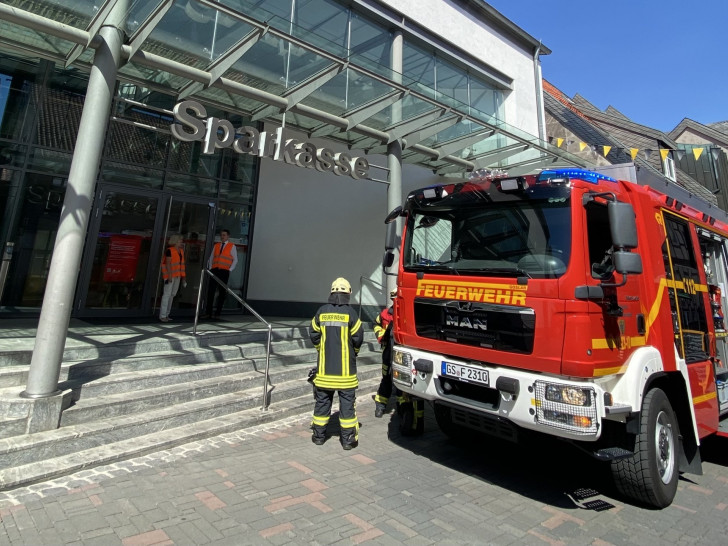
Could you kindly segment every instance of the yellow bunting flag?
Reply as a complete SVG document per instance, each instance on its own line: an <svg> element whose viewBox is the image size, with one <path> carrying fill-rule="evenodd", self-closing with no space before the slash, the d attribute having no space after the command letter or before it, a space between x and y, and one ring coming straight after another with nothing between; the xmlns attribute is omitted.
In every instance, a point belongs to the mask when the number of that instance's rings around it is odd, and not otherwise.
<svg viewBox="0 0 728 546"><path fill-rule="evenodd" d="M638 153L639 149L637 148L630 148L630 155L632 160L634 160L636 157Z"/></svg>
<svg viewBox="0 0 728 546"><path fill-rule="evenodd" d="M603 154L605 158L609 153L612 148L612 146L605 146L607 145L603 146Z"/></svg>
<svg viewBox="0 0 728 546"><path fill-rule="evenodd" d="M668 155L670 150L668 149L659 149L660 155L663 161L665 161Z"/></svg>
<svg viewBox="0 0 728 546"><path fill-rule="evenodd" d="M564 142L564 138L556 138L557 142L556 146L560 148L563 142Z"/></svg>
<svg viewBox="0 0 728 546"><path fill-rule="evenodd" d="M588 145L588 144L583 142L579 142L579 151L583 151Z"/></svg>
<svg viewBox="0 0 728 546"><path fill-rule="evenodd" d="M693 152L695 160L698 160L702 153L704 149L705 148L693 148Z"/></svg>

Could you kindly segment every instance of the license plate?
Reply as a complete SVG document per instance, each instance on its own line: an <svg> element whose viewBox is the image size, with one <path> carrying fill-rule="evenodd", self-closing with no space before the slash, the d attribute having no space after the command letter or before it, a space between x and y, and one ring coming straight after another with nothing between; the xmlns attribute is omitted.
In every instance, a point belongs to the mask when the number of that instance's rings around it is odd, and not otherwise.
<svg viewBox="0 0 728 546"><path fill-rule="evenodd" d="M489 384L489 375L488 371L481 368L451 363L443 361L441 367L441 375L454 378L463 381L488 386Z"/></svg>

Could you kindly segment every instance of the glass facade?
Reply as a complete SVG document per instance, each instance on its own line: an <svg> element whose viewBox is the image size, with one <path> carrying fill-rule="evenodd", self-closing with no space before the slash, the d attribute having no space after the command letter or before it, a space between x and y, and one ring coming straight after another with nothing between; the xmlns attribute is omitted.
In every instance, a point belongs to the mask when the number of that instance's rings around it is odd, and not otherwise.
<svg viewBox="0 0 728 546"><path fill-rule="evenodd" d="M215 233L225 227L238 247L239 265L231 279L230 288L244 291L249 234L253 222L259 159L227 149L203 155L200 142L182 142L170 136L171 110L182 97L204 102L208 115L230 120L235 128L264 119L366 151L383 145L371 132L389 132L408 141L401 159L441 174L483 167L479 159L502 147L537 143L534 153L541 154L549 145L503 122L504 91L479 60L471 63L449 56L432 42L405 33L401 75L393 72L393 24L347 2L332 0L220 0L216 2L137 0L129 3L120 23L128 49L145 53L121 64L108 125L74 309L75 314L114 312L151 313L157 304L159 265L169 233L182 231L187 246L200 256L211 248ZM0 198L5 202L0 243L16 243L4 291L0 295L0 311L14 312L39 309L63 199L85 97L88 68L95 53L83 43L0 19L0 31L14 47L0 55ZM5 4L81 31L92 32L93 14L107 13L114 3L107 0L45 1L0 0ZM134 266L120 267L112 253L135 249ZM327 121L333 115L346 120L347 130ZM416 132L436 121L442 129ZM281 108L273 97L286 99L287 108ZM487 166L502 166L508 155ZM189 306L189 297L177 300Z"/></svg>
<svg viewBox="0 0 728 546"><path fill-rule="evenodd" d="M227 228L238 248L239 264L231 278L230 287L240 293L244 289L248 244L257 181L258 159L227 151L209 156L201 153L200 144L172 140L169 129L175 97L131 82L119 82L109 121L74 306L75 316L152 314L158 305L160 290L158 286L160 256L170 233L182 233L188 255L188 285L198 284L204 256L219 229ZM87 85L87 75L76 69L65 69L51 62L4 55L0 61L0 200L3 210L0 232L2 248L12 242L13 249L0 302L0 314L37 313L41 306L64 198ZM176 307L193 310L197 293L190 288L175 299ZM210 107L211 115L230 119L236 126L250 124L251 120Z"/></svg>

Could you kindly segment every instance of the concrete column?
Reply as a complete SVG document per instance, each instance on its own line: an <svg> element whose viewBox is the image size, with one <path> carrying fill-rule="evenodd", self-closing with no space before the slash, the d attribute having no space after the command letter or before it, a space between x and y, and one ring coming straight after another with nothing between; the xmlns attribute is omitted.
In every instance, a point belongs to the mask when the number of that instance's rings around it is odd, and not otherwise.
<svg viewBox="0 0 728 546"><path fill-rule="evenodd" d="M387 197L387 214L396 207L402 205L404 198L402 188L402 143L399 139L388 144L387 151L387 157L389 172L389 181ZM401 82L401 76L403 69L403 35L401 31L396 31L393 37L391 55L391 67L393 71L393 80ZM402 121L401 102L396 102L392 108L392 124ZM388 293L396 288L396 277L388 275L385 297L388 301ZM397 219L397 223L399 230L403 227L401 219Z"/></svg>
<svg viewBox="0 0 728 546"><path fill-rule="evenodd" d="M539 138L544 141L546 141L546 128L543 92L542 75L540 57L540 44L535 48L533 57L534 67L534 73L537 108Z"/></svg>
<svg viewBox="0 0 728 546"><path fill-rule="evenodd" d="M59 394L58 382L65 343L94 193L94 188L103 148L121 53L122 32L114 26L105 26L100 29L101 44L96 51L91 71L62 210L47 282L26 389L20 396L27 398L48 398Z"/></svg>

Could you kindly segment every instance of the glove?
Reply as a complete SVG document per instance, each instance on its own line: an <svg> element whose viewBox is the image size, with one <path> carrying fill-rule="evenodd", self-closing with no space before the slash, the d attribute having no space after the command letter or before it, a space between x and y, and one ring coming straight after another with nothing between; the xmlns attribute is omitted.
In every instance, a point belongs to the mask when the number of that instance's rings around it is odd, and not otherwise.
<svg viewBox="0 0 728 546"><path fill-rule="evenodd" d="M185 288L187 287L187 283L186 280L183 280L182 283L182 287Z"/></svg>

